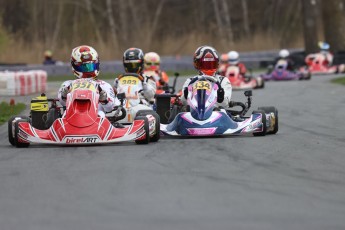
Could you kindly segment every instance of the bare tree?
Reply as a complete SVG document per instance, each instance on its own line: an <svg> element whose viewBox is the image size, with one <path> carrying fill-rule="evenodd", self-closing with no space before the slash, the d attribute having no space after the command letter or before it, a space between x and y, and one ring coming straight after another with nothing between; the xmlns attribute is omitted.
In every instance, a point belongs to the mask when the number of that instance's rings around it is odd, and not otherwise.
<svg viewBox="0 0 345 230"><path fill-rule="evenodd" d="M345 22L344 1L340 0L334 0L328 1L322 0L322 11L324 26L324 30L325 40L330 44L333 51L345 50L345 27L344 29Z"/></svg>
<svg viewBox="0 0 345 230"><path fill-rule="evenodd" d="M101 47L102 47L106 46L104 45L105 43L104 42L100 31L94 15L92 11L92 9L91 0L84 0L86 5L87 10L92 24L95 31L96 37L98 41L99 42Z"/></svg>
<svg viewBox="0 0 345 230"><path fill-rule="evenodd" d="M116 30L116 26L114 21L112 7L112 1L110 0L106 0L107 14L107 16L110 28L111 34L112 42L117 49L119 47L118 42L118 38Z"/></svg>
<svg viewBox="0 0 345 230"><path fill-rule="evenodd" d="M317 13L316 15L317 9L317 2L314 0L302 0L302 13L304 33L304 39L305 49L306 53L312 53L316 51L317 49L318 36L317 35Z"/></svg>
<svg viewBox="0 0 345 230"><path fill-rule="evenodd" d="M243 13L243 28L245 32L246 36L250 36L249 22L248 13L248 7L247 0L241 0L242 7Z"/></svg>

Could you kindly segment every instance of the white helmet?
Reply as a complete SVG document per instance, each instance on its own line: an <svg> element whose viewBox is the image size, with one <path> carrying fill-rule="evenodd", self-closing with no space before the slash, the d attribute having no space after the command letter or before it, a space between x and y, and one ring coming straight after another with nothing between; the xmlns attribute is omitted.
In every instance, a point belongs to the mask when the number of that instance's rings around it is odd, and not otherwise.
<svg viewBox="0 0 345 230"><path fill-rule="evenodd" d="M228 54L228 59L230 64L235 65L239 63L239 53L235 51L230 51Z"/></svg>
<svg viewBox="0 0 345 230"><path fill-rule="evenodd" d="M282 49L281 51L280 49L279 56L281 58L285 58L289 56L290 54L288 50L286 49Z"/></svg>
<svg viewBox="0 0 345 230"><path fill-rule="evenodd" d="M76 47L72 50L71 59L72 70L74 74L77 78L97 78L97 77L99 73L99 66L100 64L98 54L96 50L93 47L85 45L84 45Z"/></svg>
<svg viewBox="0 0 345 230"><path fill-rule="evenodd" d="M154 71L159 70L160 62L160 57L157 53L153 52L149 52L144 55L144 69L146 70L150 70Z"/></svg>

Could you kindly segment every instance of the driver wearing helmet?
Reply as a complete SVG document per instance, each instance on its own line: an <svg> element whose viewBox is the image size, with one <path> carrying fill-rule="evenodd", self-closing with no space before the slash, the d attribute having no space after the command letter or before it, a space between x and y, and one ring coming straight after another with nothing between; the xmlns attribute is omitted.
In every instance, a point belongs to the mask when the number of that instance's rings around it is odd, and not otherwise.
<svg viewBox="0 0 345 230"><path fill-rule="evenodd" d="M156 92L157 94L161 94L165 92L165 88L168 86L169 78L166 72L160 70L160 57L157 53L153 52L149 52L144 55L144 70L143 74L147 76L152 76L156 82L157 91Z"/></svg>
<svg viewBox="0 0 345 230"><path fill-rule="evenodd" d="M295 69L294 63L292 59L290 57L290 53L287 49L283 49L279 51L279 57L277 57L274 63L275 66L279 61L280 60L285 60L287 62L287 66L286 69L290 71L294 71Z"/></svg>
<svg viewBox="0 0 345 230"><path fill-rule="evenodd" d="M220 64L217 72L219 72L217 73L223 76L225 76L225 74L226 70L229 65L228 60L228 54L226 53L224 54L222 54L220 58Z"/></svg>
<svg viewBox="0 0 345 230"><path fill-rule="evenodd" d="M333 54L328 50L330 49L330 45L328 43L320 41L318 44L318 45L320 49L320 54L324 55L325 59L324 65L331 66L333 62Z"/></svg>
<svg viewBox="0 0 345 230"><path fill-rule="evenodd" d="M141 86L140 92L141 90L141 103L149 106L149 105L153 103L155 94L156 92L156 83L153 77L143 75L144 59L144 54L142 50L138 48L129 48L124 52L123 57L123 62L124 68L126 73L133 73L138 74L139 78L141 81L140 88ZM120 75L115 79L114 83L114 87L116 94L118 91L118 85L119 79L123 77L123 75Z"/></svg>
<svg viewBox="0 0 345 230"><path fill-rule="evenodd" d="M226 78L217 74L216 73L219 66L219 57L216 50L212 47L208 46L201 46L195 51L194 58L194 67L199 71L199 75L187 79L183 86L183 94L181 100L184 105L187 105L188 86L196 81L206 75L207 76L213 78L215 82L218 86L217 97L218 106L225 108L229 108L229 103L231 98L232 92L232 87L230 81Z"/></svg>
<svg viewBox="0 0 345 230"><path fill-rule="evenodd" d="M104 117L106 112L112 111L115 105L119 105L119 101L115 98L114 93L112 86L108 83L104 81L97 79L99 72L99 67L100 63L98 54L96 50L90 46L83 45L77 47L72 50L71 58L71 62L72 70L74 74L77 78L85 78L94 80L98 85L99 91L99 95L98 116ZM69 80L64 82L63 83L58 92L58 97L60 102L62 106L66 106L66 99L69 92L72 84L74 80Z"/></svg>
<svg viewBox="0 0 345 230"><path fill-rule="evenodd" d="M245 77L247 71L246 67L244 63L240 62L239 55L240 54L236 51L230 51L228 54L228 63L229 63L228 67L231 66L237 66L239 69L240 75L243 77Z"/></svg>

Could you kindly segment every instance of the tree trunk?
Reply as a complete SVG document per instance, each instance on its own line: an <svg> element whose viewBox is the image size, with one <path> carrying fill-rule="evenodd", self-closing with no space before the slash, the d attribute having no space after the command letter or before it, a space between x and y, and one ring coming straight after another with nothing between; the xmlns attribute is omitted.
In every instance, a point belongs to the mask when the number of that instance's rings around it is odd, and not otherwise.
<svg viewBox="0 0 345 230"><path fill-rule="evenodd" d="M345 19L344 2L341 0L322 0L322 16L324 24L324 29L325 41L330 44L330 49L334 52L341 50L345 50Z"/></svg>
<svg viewBox="0 0 345 230"><path fill-rule="evenodd" d="M317 26L317 5L315 0L302 0L302 14L304 33L304 38L305 50L307 54L316 52L318 50L317 45L318 41Z"/></svg>
<svg viewBox="0 0 345 230"><path fill-rule="evenodd" d="M112 2L111 0L107 0L106 2L107 10L107 15L110 28L111 35L112 41L113 46L114 44L114 48L118 48L119 47L118 42L118 37L116 31L116 27L113 16L112 6Z"/></svg>
<svg viewBox="0 0 345 230"><path fill-rule="evenodd" d="M61 22L63 14L64 8L64 3L63 1L59 1L58 4L59 4L58 9L58 13L55 26L55 29L53 33L51 44L51 49L54 51L57 44L56 45L58 37L61 27Z"/></svg>
<svg viewBox="0 0 345 230"><path fill-rule="evenodd" d="M156 29L159 18L164 4L165 0L160 0L155 12L152 24L148 33L147 40L147 48L150 48L151 50L151 43L154 33Z"/></svg>
<svg viewBox="0 0 345 230"><path fill-rule="evenodd" d="M104 44L104 42L102 36L98 27L98 23L97 25L96 20L92 11L91 0L85 0L87 10L92 24L93 25L96 36L97 39L100 44L101 47L105 47Z"/></svg>
<svg viewBox="0 0 345 230"><path fill-rule="evenodd" d="M245 32L246 37L247 36L250 36L249 22L248 13L248 7L247 0L241 0L243 13L243 28Z"/></svg>

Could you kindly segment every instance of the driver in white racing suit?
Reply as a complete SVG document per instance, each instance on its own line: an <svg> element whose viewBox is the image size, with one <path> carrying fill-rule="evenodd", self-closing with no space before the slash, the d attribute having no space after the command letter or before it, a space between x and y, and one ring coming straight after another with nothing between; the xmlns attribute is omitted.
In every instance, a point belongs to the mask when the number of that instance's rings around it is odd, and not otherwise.
<svg viewBox="0 0 345 230"><path fill-rule="evenodd" d="M123 57L123 62L124 68L126 73L117 77L114 82L114 90L116 94L121 93L125 93L121 87L120 80L121 78L132 74L137 76L139 80L138 89L137 89L139 93L140 103L132 107L131 108L131 118L128 119L131 120L135 118L136 113L140 110L152 110L152 105L154 101L154 97L156 92L156 82L152 76L147 76L143 74L144 66L144 54L142 50L138 48L129 48L124 52Z"/></svg>
<svg viewBox="0 0 345 230"><path fill-rule="evenodd" d="M104 117L106 112L111 112L115 106L120 104L119 100L115 96L114 91L111 85L104 81L97 79L97 77L99 74L99 66L100 64L98 54L96 50L90 46L83 45L77 47L72 50L71 58L71 62L72 70L74 74L78 79L82 78L86 78L95 81L98 85L99 92L99 96L98 115ZM66 102L67 94L70 92L71 86L74 80L69 80L64 82L63 83L58 92L58 98L62 106L66 106Z"/></svg>
<svg viewBox="0 0 345 230"><path fill-rule="evenodd" d="M201 46L195 51L194 58L194 67L199 71L199 75L187 79L182 88L183 94L181 97L181 100L184 105L187 105L188 86L193 83L200 78L206 75L209 78L213 78L215 83L218 85L217 98L218 106L226 109L229 108L229 104L231 99L232 91L232 87L230 82L227 78L217 74L216 73L219 66L219 57L217 51L213 47L207 46Z"/></svg>

